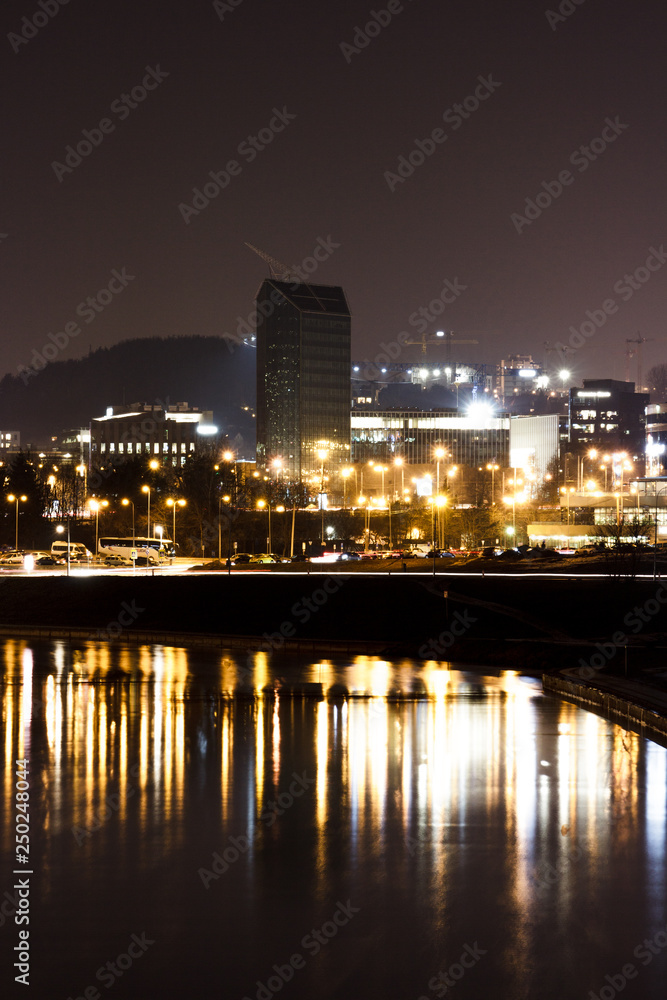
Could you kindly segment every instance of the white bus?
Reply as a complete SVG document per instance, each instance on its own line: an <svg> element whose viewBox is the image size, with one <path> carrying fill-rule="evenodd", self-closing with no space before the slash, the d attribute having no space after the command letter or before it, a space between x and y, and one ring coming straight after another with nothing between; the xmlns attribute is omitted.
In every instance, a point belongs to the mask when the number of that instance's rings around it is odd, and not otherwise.
<svg viewBox="0 0 667 1000"><path fill-rule="evenodd" d="M174 547L172 541L167 538L153 538L134 536L136 537L101 537L98 542L98 556L103 559L114 554L132 563L133 549L136 553L136 563L141 564L155 565L165 561L174 554Z"/></svg>

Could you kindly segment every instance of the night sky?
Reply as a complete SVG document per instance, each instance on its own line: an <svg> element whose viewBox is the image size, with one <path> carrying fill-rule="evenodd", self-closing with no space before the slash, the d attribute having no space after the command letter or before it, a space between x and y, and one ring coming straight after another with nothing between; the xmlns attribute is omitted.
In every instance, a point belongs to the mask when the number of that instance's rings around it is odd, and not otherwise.
<svg viewBox="0 0 667 1000"><path fill-rule="evenodd" d="M55 339L60 360L133 337L235 334L239 319L247 320L267 266L244 245L247 240L285 263L300 265L319 247L313 281L344 286L353 315L353 357L372 360L404 331L417 335L445 327L480 343L458 351L459 359L496 363L511 353L531 353L536 361L563 367L556 354L545 354L545 341L576 347L567 364L576 377L624 377L626 338L645 337L644 368L667 359L664 324L667 258L661 258L665 229L665 5L594 0L556 4L520 2L499 3L386 0L184 2L105 0L67 2L27 0L7 0L2 10L3 170L0 249L3 271L1 373L14 372ZM428 306L452 286L457 289L437 318ZM390 347L401 361L417 357L420 348ZM526 202L542 192L532 221L526 218ZM192 202L207 183L211 203ZM588 335L571 333L588 319Z"/></svg>

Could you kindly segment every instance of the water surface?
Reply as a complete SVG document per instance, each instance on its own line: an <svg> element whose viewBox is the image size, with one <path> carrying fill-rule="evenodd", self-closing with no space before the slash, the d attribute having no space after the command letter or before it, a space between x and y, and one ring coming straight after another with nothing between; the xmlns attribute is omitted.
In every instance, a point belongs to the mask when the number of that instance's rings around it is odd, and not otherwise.
<svg viewBox="0 0 667 1000"><path fill-rule="evenodd" d="M0 967L2 995L31 995L14 981L13 954L20 927L14 923L15 881L30 879L30 981L33 996L148 998L351 998L576 998L622 991L624 998L663 999L667 951L665 877L667 750L596 716L542 694L540 681L510 672L457 671L445 664L360 658L333 662L150 646L133 649L89 643L5 641L1 653L4 803L0 836L2 856ZM15 759L30 759L30 875L15 876ZM324 699L276 696L274 689L300 681L322 685Z"/></svg>

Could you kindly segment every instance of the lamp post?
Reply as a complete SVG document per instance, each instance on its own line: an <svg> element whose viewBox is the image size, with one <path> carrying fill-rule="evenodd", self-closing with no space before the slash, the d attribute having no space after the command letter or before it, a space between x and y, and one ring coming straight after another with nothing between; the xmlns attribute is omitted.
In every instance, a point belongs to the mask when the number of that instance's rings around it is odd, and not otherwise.
<svg viewBox="0 0 667 1000"><path fill-rule="evenodd" d="M444 449L440 447L435 449L436 463L436 495L439 494L439 490L440 486L439 476L440 460L444 458L446 453Z"/></svg>
<svg viewBox="0 0 667 1000"><path fill-rule="evenodd" d="M370 523L370 511L369 506L370 502L370 498L367 499L364 495L360 495L358 498L359 505L364 507L364 551L368 553L369 547Z"/></svg>
<svg viewBox="0 0 667 1000"><path fill-rule="evenodd" d="M58 525L56 528L57 533L61 534L67 531L67 551L66 574L68 578L70 575L70 519L68 513L67 520L67 524L66 528L62 525Z"/></svg>
<svg viewBox="0 0 667 1000"><path fill-rule="evenodd" d="M516 504L524 502L526 498L524 494L516 494L510 497L504 497L503 500L507 505L512 504L512 535L516 541ZM568 525L569 523L569 493L568 495Z"/></svg>
<svg viewBox="0 0 667 1000"><path fill-rule="evenodd" d="M174 547L174 551L175 553L176 539L176 532L175 528L176 522L176 513L177 507L182 507L186 505L186 501L182 499L167 498L166 504L172 508L173 517L172 534L172 543Z"/></svg>
<svg viewBox="0 0 667 1000"><path fill-rule="evenodd" d="M492 482L492 506L495 505L495 473L499 468L498 464L493 463L489 463L486 467L491 472Z"/></svg>
<svg viewBox="0 0 667 1000"><path fill-rule="evenodd" d="M10 493L7 498L8 502L16 504L15 531L15 548L18 552L19 526L19 502L27 502L27 495L16 496Z"/></svg>
<svg viewBox="0 0 667 1000"><path fill-rule="evenodd" d="M343 509L346 510L347 502L347 481L353 470L349 468L343 468L341 471L341 475L343 479Z"/></svg>
<svg viewBox="0 0 667 1000"><path fill-rule="evenodd" d="M135 508L134 501L126 498L120 500L123 506L132 505L132 556L133 570L136 569L136 562L135 553L136 549L135 538Z"/></svg>
<svg viewBox="0 0 667 1000"><path fill-rule="evenodd" d="M321 528L321 539L322 549L324 549L324 462L329 452L325 449L318 449L317 454L321 462L320 487Z"/></svg>
<svg viewBox="0 0 667 1000"><path fill-rule="evenodd" d="M268 511L268 534L267 543L268 547L267 554L271 554L271 507L270 502L261 499L257 501L257 509L262 510L266 507Z"/></svg>
<svg viewBox="0 0 667 1000"><path fill-rule="evenodd" d="M574 487L561 487L560 490L561 493L565 494L566 499L567 515L567 523L569 527L570 521L570 496L572 492L576 492Z"/></svg>
<svg viewBox="0 0 667 1000"><path fill-rule="evenodd" d="M99 541L99 515L100 507L108 507L108 501L99 501L93 498L88 501L90 509L95 512L96 521L95 542L95 559L98 555Z"/></svg>
<svg viewBox="0 0 667 1000"><path fill-rule="evenodd" d="M396 488L396 468L401 468L401 496L404 492L404 461L402 457L396 457L394 460L394 499L396 496L397 491Z"/></svg>
<svg viewBox="0 0 667 1000"><path fill-rule="evenodd" d="M147 493L147 537L151 538L150 527L150 513L151 491L151 487L145 484L142 488L142 492Z"/></svg>

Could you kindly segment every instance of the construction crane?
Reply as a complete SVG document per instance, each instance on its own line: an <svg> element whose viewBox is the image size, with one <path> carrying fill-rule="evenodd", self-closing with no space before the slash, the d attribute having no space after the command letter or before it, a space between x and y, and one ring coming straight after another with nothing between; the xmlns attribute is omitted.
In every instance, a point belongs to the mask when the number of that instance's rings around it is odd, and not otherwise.
<svg viewBox="0 0 667 1000"><path fill-rule="evenodd" d="M311 286L307 284L294 267L287 265L251 244L245 241L245 245L254 252L269 265L272 279L283 281L283 282L298 283L308 288L311 294L323 311L325 311L325 306L318 297Z"/></svg>
<svg viewBox="0 0 667 1000"><path fill-rule="evenodd" d="M421 353L425 355L427 352L427 345L435 345L443 340L445 347L445 362L451 361L451 344L459 345L464 344L478 345L479 341L475 339L459 339L454 337L454 331L438 331L434 336L427 337L425 332L420 339L402 341L407 345L421 345Z"/></svg>
<svg viewBox="0 0 667 1000"><path fill-rule="evenodd" d="M630 361L636 354L637 360L637 382L635 388L638 392L642 391L642 344L653 341L655 338L645 338L639 335L634 339L626 338L626 345L637 344L636 348L627 347L625 353L626 362L625 367L625 381L630 381L629 366L630 368Z"/></svg>

